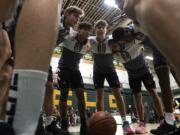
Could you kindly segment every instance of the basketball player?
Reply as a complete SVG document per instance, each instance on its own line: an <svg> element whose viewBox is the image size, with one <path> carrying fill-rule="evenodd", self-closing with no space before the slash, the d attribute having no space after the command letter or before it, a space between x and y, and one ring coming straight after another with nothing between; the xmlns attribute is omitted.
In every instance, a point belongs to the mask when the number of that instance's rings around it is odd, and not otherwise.
<svg viewBox="0 0 180 135"><path fill-rule="evenodd" d="M61 57L59 61L59 66L58 64L59 71L58 75L60 79L58 81L61 92L60 101L60 113L62 118L61 123L61 128L64 132L64 134L69 134L68 130L67 109L67 104L68 92L70 87L75 90L75 92L77 97L79 113L80 113L80 123L81 121L80 134L82 135L86 135L87 133L87 125L85 108L84 89L83 79L79 70L79 66L80 60L85 52L86 52L86 45L88 42L88 37L91 29L91 25L88 23L83 22L79 24L78 28L78 32L75 31L68 36L66 38L62 44L62 53Z"/></svg>
<svg viewBox="0 0 180 135"><path fill-rule="evenodd" d="M62 42L66 40L66 38L74 32L74 28L75 26L78 22L80 18L84 16L84 14L83 10L75 6L71 6L66 9L65 8L64 15L62 17L59 27L59 32L57 42L56 44L58 45L62 43ZM60 98L60 102L59 104L60 108L61 120L61 124L62 132L65 134L69 134L68 130L68 126L67 124L68 122L66 116L67 108L67 96L69 95L64 95L64 97L63 98L63 94L61 98L65 100L61 100ZM61 78L61 76L58 77ZM66 94L68 94L67 92ZM66 99L64 99L65 97Z"/></svg>
<svg viewBox="0 0 180 135"><path fill-rule="evenodd" d="M1 77L1 83L0 88L1 86L1 92L5 93L4 94L0 94L0 96L3 96L1 97L0 98L1 102L0 103L3 103L0 106L2 106L2 110L1 110L2 112L0 118L1 116L1 120L5 120L6 104L9 91L9 85L13 70L14 66L14 57L15 59L14 44L15 30L17 19L19 14L20 8L20 6L18 6L15 16L12 17L8 22L4 23L4 28L7 32L7 36L9 37L9 43L11 47L11 52L12 52L10 57L8 59L3 66L1 74L2 76L1 75L2 79Z"/></svg>
<svg viewBox="0 0 180 135"><path fill-rule="evenodd" d="M56 28L58 20L58 10L59 0L48 0L44 1L40 0L39 1L33 0L25 1L19 20L17 27L15 43L16 43L16 62L14 74L12 84L11 90L8 102L9 106L9 110L8 121L12 121L15 130L18 135L30 134L34 134L35 129L42 104L43 95L45 87L45 84L47 77L48 66L52 52L53 44L55 44L56 36ZM6 0L1 0L0 3L0 22L3 22L11 13L9 9L14 9L16 0L12 1ZM47 10L48 8L48 13L44 14ZM11 108L15 106L16 110ZM60 5L63 3L60 1ZM44 57L38 57L42 55Z"/></svg>
<svg viewBox="0 0 180 135"><path fill-rule="evenodd" d="M160 133L161 135L161 131L158 130L164 130L167 132L175 131L178 129L174 126L175 124L175 120L173 112L173 96L170 84L170 77L169 75L171 70L171 72L177 84L179 84L178 75L178 73L172 65L168 62L168 58L165 57L157 48L149 39L150 38L146 38L143 44L144 44L148 46L152 49L153 59L154 68L156 72L159 82L159 84L161 88L162 94L162 98L165 110L165 120L161 120L160 122L160 126L156 129L153 129L149 131L154 134L156 133Z"/></svg>
<svg viewBox="0 0 180 135"><path fill-rule="evenodd" d="M53 95L52 78L52 70L50 66L49 70L48 75L48 80L46 84L45 101L46 101L43 106L44 111L47 117L45 122L47 127L45 128L49 131L53 132L54 134L58 134L60 129L54 124L56 123L51 120L55 118L50 115L52 115L54 110L53 105L53 100L51 95ZM17 21L21 11L22 7L24 1L19 1L17 5L15 14L6 24L6 29L7 29L11 44L12 51L12 55L11 56L8 60L5 65L7 67L8 65L9 69L8 67L9 74L7 74L8 72L5 72L3 73L10 76L6 76L9 78L8 81L10 78L12 73L11 73L14 66L14 57L15 53L14 48L15 28L16 30ZM8 89L9 87L7 79L4 79L2 83L4 84L0 85L4 88L6 85L7 93L5 97L2 93L3 101L0 103L3 103L2 107L2 119L4 120L6 105L7 98L8 94ZM3 124L2 122L1 124Z"/></svg>
<svg viewBox="0 0 180 135"><path fill-rule="evenodd" d="M175 76L177 75L172 67L169 67L168 61L156 48L152 43L150 40L145 40L144 44L145 44L151 47L152 48L153 56L153 60L154 68L156 72L157 76L159 80L159 84L162 92L162 100L164 104L165 112L165 121L161 121L160 124L160 125L157 129L153 129L152 128L151 133L155 134L156 133L160 130L169 130L169 132L171 131L170 129L174 130L175 119L172 111L173 107L173 96L170 84L170 78L169 73L170 75L170 68L177 83L179 82L177 77ZM170 126L169 127L169 128L166 127ZM170 113L171 111L172 113ZM172 102L169 102L170 101Z"/></svg>
<svg viewBox="0 0 180 135"><path fill-rule="evenodd" d="M9 91L10 81L12 75L13 69L13 61L15 61L11 58L14 58L7 53L12 51L11 50L9 38L4 26L4 28L2 33L3 37L3 43L1 47L0 48L1 52L1 56L0 59L3 61L5 57L8 58L4 63L1 68L0 71L0 133L4 134L7 130L8 131L8 135L10 134L14 134L14 132L13 130L7 122L5 122L6 107L7 99ZM8 57L6 56L7 54L9 55Z"/></svg>
<svg viewBox="0 0 180 135"><path fill-rule="evenodd" d="M14 2L7 0L8 1L1 0L0 3L0 134L14 135L15 134L14 131L10 125L5 122L6 104L8 95L8 91L10 80L12 74L12 70L13 62L11 58L12 54L12 50L11 46L7 32L5 25L5 22L10 19L13 14L14 8L15 10L16 1L12 1Z"/></svg>
<svg viewBox="0 0 180 135"><path fill-rule="evenodd" d="M64 41L69 34L70 36L72 32L73 33L75 25L77 24L80 19L80 18L84 16L84 11L76 6L71 6L67 8L66 8L63 15L62 16L59 26L59 31L58 35L57 44L58 45Z"/></svg>
<svg viewBox="0 0 180 135"><path fill-rule="evenodd" d="M161 0L158 1L154 0L143 1L137 0L116 0L116 2L121 9L122 6L124 1L124 9L127 15L139 25L139 26L153 42L157 48L161 51L164 56L169 59L179 73L180 69L180 63L178 59L177 59L179 51L180 51L180 40L178 36L179 36L180 32L179 26L180 18L178 13L180 4L180 1L176 0L175 1ZM162 90L162 94L164 94L164 99L168 98L167 99L166 101L170 103L172 105L165 106L165 119L167 123L171 126L173 126L174 117L173 113L172 100L172 95L165 95ZM167 128L167 124L163 124L163 128L159 128L159 132L156 134L166 134L172 131ZM169 16L171 16L171 19L169 19ZM173 44L173 47L171 47L171 44ZM152 9L153 6L153 11Z"/></svg>
<svg viewBox="0 0 180 135"><path fill-rule="evenodd" d="M80 18L81 17L82 17L84 13L83 12L81 9L75 6L71 6L67 8L66 8L63 15L59 25L58 39L57 40L56 45L58 45L64 41L68 35L72 33L73 30L75 25L76 25ZM52 89L53 89L51 80L52 76L53 75L49 73L53 72L49 69L49 71L48 80L49 80L46 84L46 91L43 108L44 109L43 112L44 112L46 116L44 120L45 126L46 127L45 129L49 132L53 132L51 133L57 134L60 132L58 127L56 126L56 122L54 122L54 118L53 114L54 110L52 99L53 99L53 93ZM66 104L62 103L61 102L62 106L61 110L63 110L65 105ZM65 133L66 132L65 130L61 130L61 132ZM38 126L41 127L40 125ZM39 131L38 129L37 131Z"/></svg>
<svg viewBox="0 0 180 135"><path fill-rule="evenodd" d="M116 100L117 105L121 115L123 122L123 127L124 133L131 134L129 133L134 133L134 131L129 125L128 121L127 121L125 115L126 117L124 101L121 94L120 90L122 90L122 87L119 81L113 62L113 57L112 52L108 44L108 41L109 39L107 35L106 36L108 24L107 23L105 20L100 20L96 22L94 27L95 27L96 36L90 38L90 43L92 46L93 57L94 61L93 70L93 78L94 84L96 91L97 95L97 110L99 111L103 111L104 109L103 91L104 83L105 79L107 79L113 94Z"/></svg>
<svg viewBox="0 0 180 135"><path fill-rule="evenodd" d="M67 8L66 8L59 24L58 29L59 27L58 38L56 44L56 46L63 42L69 34L71 34L73 30L75 25L76 25L80 18L81 17L82 17L84 13L83 12L81 9L75 6L71 6ZM54 113L53 100L53 91L52 72L51 68L49 68L48 81L46 84L46 90L44 102L43 108L43 112L44 112L46 117L45 117L44 121L46 129L45 127L45 129L49 132L51 132L55 134L59 134L60 132L59 128L56 126L56 122L54 120L53 111ZM62 111L64 107L63 106L64 104L62 103ZM63 129L61 132L65 133L65 131ZM38 126L41 127L40 125ZM38 129L37 130L38 132Z"/></svg>
<svg viewBox="0 0 180 135"><path fill-rule="evenodd" d="M117 5L121 8L124 2L124 10L128 16L129 17L133 20L139 24L139 25L148 36L155 44L157 47L163 54L163 55L169 59L178 71L180 70L180 63L178 59L177 59L180 48L179 44L180 40L178 37L180 32L180 29L178 29L180 18L178 13L179 9L180 1L176 0L172 1L166 0L157 0L159 1L153 0L144 1L136 0L116 0ZM173 43L173 47L169 46ZM169 19L169 16L171 16L171 19ZM153 11L152 9L153 6Z"/></svg>
<svg viewBox="0 0 180 135"><path fill-rule="evenodd" d="M158 95L155 90L156 88L152 75L149 70L149 68L144 58L143 53L143 49L144 51L143 45L140 40L137 39L137 35L133 33L133 30L127 27L124 28L120 27L116 29L112 32L113 40L109 40L113 43L110 44L113 52L114 52L114 56L118 56L116 58L123 60L123 64L126 69L128 73L129 83L130 87L135 98L138 115L140 119L139 126L134 131L138 134L144 134L148 132L146 128L144 118L145 118L144 113L144 108L142 99L141 86L141 82L143 82L146 88L152 97L157 111L160 119L164 119L163 109L162 104Z"/></svg>

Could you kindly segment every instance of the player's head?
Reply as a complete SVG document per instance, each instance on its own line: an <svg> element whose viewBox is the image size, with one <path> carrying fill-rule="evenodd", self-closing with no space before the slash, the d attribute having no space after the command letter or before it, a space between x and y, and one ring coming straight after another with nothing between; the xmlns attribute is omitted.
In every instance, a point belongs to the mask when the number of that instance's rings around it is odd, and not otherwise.
<svg viewBox="0 0 180 135"><path fill-rule="evenodd" d="M112 33L112 39L109 40L109 44L113 52L115 52L121 50L125 47L126 44L132 43L132 41L134 41L136 37L136 33L134 33L133 29L132 29L128 27L119 27L115 29Z"/></svg>
<svg viewBox="0 0 180 135"><path fill-rule="evenodd" d="M103 20L98 20L95 24L94 26L97 37L99 35L105 35L107 33L107 29L108 25L107 21Z"/></svg>
<svg viewBox="0 0 180 135"><path fill-rule="evenodd" d="M135 35L132 29L131 29L127 27L119 27L115 29L112 33L112 38L113 39L109 40L109 44L112 49L116 49L120 47L122 45L123 45L127 44L131 42L135 39Z"/></svg>
<svg viewBox="0 0 180 135"><path fill-rule="evenodd" d="M132 29L128 27L119 27L115 29L112 33L113 41L116 42L123 41L124 42L128 42L126 43L130 42L135 39L136 35L133 30L134 29Z"/></svg>
<svg viewBox="0 0 180 135"><path fill-rule="evenodd" d="M86 39L86 37L87 39L92 29L92 25L90 23L86 22L81 22L78 26L78 35L79 35L84 38Z"/></svg>
<svg viewBox="0 0 180 135"><path fill-rule="evenodd" d="M81 9L75 6L71 6L69 7L64 11L65 21L66 25L73 27L77 24L80 19L80 18L84 16L84 11Z"/></svg>

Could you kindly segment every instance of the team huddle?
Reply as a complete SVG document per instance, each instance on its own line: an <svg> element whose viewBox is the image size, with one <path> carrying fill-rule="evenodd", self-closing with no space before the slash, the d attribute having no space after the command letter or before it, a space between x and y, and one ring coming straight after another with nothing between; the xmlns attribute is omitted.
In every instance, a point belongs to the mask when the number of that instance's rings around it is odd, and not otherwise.
<svg viewBox="0 0 180 135"><path fill-rule="evenodd" d="M144 110L141 89L141 83L143 83L153 100L159 119L159 127L156 129L151 129L150 132L156 135L174 135L178 134L179 130L176 126L173 111L173 98L170 85L169 71L171 71L177 83L180 84L178 79L179 67L179 63L176 59L179 43L178 39L172 41L173 37L169 36L164 42L163 32L156 35L156 27L143 20L143 14L140 14L142 8L136 9L135 6L147 6L146 4L137 0L116 0L117 5L132 19L132 25L125 27L117 27L112 33L112 38L107 35L108 24L106 20L99 20L93 24L86 22L79 22L84 15L84 11L76 6L71 6L65 9L60 16L62 1L56 0L37 1L35 0L19 0L18 3L7 0L0 0L0 89L0 134L7 135L30 135L34 134L39 135L43 134L64 135L70 135L68 128L67 105L69 87L75 91L77 99L77 104L80 117L80 135L90 135L86 113L86 107L84 93L84 85L82 76L79 67L80 61L84 54L91 53L94 61L93 68L93 81L96 92L96 103L97 111L104 111L103 91L105 78L116 100L117 108L122 119L122 127L124 134L145 134L149 132L146 126ZM123 88L116 71L113 63L114 59L120 60L123 64L128 74L129 84L130 88L135 99L136 109L139 119L138 126L133 129L130 125L126 118L126 112L124 100L121 92ZM58 66L58 87L61 93L59 101L60 124L58 126L54 119L52 67L50 65L50 60L53 49L57 46L61 46L62 51ZM156 85L143 54L145 45L152 49L154 68L158 77L162 95L162 103L156 91ZM44 122L45 132L38 130L37 125L42 125L41 120L39 120L41 107L45 115ZM175 45L177 50L171 55L172 50L165 46L171 41ZM47 14L42 14L46 9L50 9ZM92 29L96 33L91 36ZM165 8L166 3L162 4ZM153 4L154 1L148 3ZM176 33L180 32L177 29ZM167 39L171 40L167 42Z"/></svg>

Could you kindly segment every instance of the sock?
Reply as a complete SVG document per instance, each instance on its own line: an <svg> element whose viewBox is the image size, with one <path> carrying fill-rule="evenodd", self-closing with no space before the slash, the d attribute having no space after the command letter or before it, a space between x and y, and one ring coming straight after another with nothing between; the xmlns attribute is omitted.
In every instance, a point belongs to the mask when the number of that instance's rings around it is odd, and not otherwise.
<svg viewBox="0 0 180 135"><path fill-rule="evenodd" d="M13 116L7 116L9 121L11 121L17 135L33 135L37 126L41 108L43 103L45 88L45 84L47 80L47 73L45 72L34 70L14 70L13 78L12 80L10 92L8 100L8 109L6 109L10 112L8 114Z"/></svg>
<svg viewBox="0 0 180 135"><path fill-rule="evenodd" d="M45 127L51 125L51 124L54 120L55 117L53 116L47 116L45 119Z"/></svg>
<svg viewBox="0 0 180 135"><path fill-rule="evenodd" d="M165 119L166 123L171 124L169 125L174 125L175 117L174 119L174 114L172 113L167 113L166 111L165 115Z"/></svg>

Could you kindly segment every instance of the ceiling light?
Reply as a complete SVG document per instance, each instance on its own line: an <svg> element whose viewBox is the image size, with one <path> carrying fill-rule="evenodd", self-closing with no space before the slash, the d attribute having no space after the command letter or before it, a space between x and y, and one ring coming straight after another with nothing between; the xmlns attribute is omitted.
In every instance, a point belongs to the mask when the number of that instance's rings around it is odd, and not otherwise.
<svg viewBox="0 0 180 135"><path fill-rule="evenodd" d="M108 5L113 7L117 8L119 7L115 4L115 0L105 0L105 2L104 3Z"/></svg>
<svg viewBox="0 0 180 135"><path fill-rule="evenodd" d="M149 56L144 57L149 60L153 60L153 57Z"/></svg>

